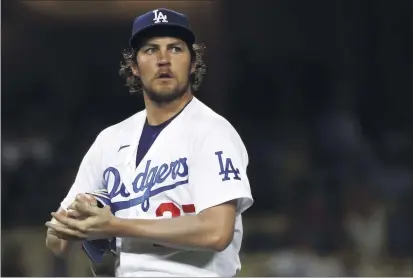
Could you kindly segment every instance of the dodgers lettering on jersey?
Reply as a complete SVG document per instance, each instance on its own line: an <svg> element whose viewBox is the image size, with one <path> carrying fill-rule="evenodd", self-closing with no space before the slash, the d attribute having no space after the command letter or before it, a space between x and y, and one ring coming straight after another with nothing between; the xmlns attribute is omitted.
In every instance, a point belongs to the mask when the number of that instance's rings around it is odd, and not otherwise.
<svg viewBox="0 0 413 278"><path fill-rule="evenodd" d="M167 217L176 217L196 213L232 200L237 200L237 212L234 235L231 243L223 252L189 251L184 249L159 247L148 242L132 238L117 239L119 263L116 272L118 276L132 277L143 276L234 276L240 268L239 253L241 247L243 230L242 225L242 213L252 205L253 200L247 175L248 155L245 147L237 132L228 122L194 97L183 111L162 130L140 162L136 166L136 154L146 117L146 111L141 111L128 119L101 132L86 154L80 166L76 179L67 196L62 203L62 207L68 207L78 193L92 192L98 189L107 189L110 197L112 211L118 217L133 219L159 219Z"/></svg>
<svg viewBox="0 0 413 278"><path fill-rule="evenodd" d="M147 212L150 205L150 198L165 191L173 189L180 185L187 184L188 182L188 173L187 158L180 158L180 159L173 161L168 164L164 163L161 165L151 165L152 160L148 160L146 163L145 171L138 174L132 183L133 192L137 194L142 193L139 197L133 197L123 201L112 201L112 210L116 212L120 210L127 209L134 206L141 205L142 211ZM108 188L111 200L116 200L119 195L124 198L127 198L131 196L121 179L118 169L110 167L103 172L105 187ZM162 185L169 177L173 182L172 184ZM153 189L156 185L161 185L159 188Z"/></svg>

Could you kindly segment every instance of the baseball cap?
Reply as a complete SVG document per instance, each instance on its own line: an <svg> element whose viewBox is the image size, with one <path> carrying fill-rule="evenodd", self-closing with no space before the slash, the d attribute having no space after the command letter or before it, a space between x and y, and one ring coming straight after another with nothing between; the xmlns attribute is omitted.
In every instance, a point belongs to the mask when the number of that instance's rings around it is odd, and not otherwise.
<svg viewBox="0 0 413 278"><path fill-rule="evenodd" d="M184 14L171 10L163 8L159 8L146 13L136 18L133 23L132 34L128 44L133 48L138 48L143 40L149 37L158 36L172 36L177 37L185 41L190 47L195 41L195 35L191 28L188 18Z"/></svg>

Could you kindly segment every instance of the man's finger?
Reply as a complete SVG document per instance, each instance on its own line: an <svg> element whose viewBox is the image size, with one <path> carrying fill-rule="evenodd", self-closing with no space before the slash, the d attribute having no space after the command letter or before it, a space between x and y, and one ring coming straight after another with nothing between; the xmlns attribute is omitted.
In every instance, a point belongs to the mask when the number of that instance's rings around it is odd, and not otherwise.
<svg viewBox="0 0 413 278"><path fill-rule="evenodd" d="M94 205L96 204L96 200L93 195L80 193L78 194L77 194L75 198L75 202L85 203L86 204L90 205Z"/></svg>
<svg viewBox="0 0 413 278"><path fill-rule="evenodd" d="M54 224L50 222L46 222L46 226L55 231L49 231L59 237L60 236L65 238L74 237L81 239L86 239L87 237L87 235L78 230L71 229L68 227L61 225L58 224Z"/></svg>
<svg viewBox="0 0 413 278"><path fill-rule="evenodd" d="M66 216L69 218L74 218L78 219L85 216L86 215L84 215L81 213L73 209L69 209L67 212Z"/></svg>
<svg viewBox="0 0 413 278"><path fill-rule="evenodd" d="M75 200L75 201L82 202L87 202L90 200L87 197L87 195L82 193L80 193L76 195Z"/></svg>
<svg viewBox="0 0 413 278"><path fill-rule="evenodd" d="M52 216L61 223L65 225L69 228L81 231L83 231L85 230L83 226L81 225L81 221L71 218L69 218L65 216L52 213ZM61 226L60 224L59 226Z"/></svg>
<svg viewBox="0 0 413 278"><path fill-rule="evenodd" d="M77 202L73 205L73 206L75 210L83 214L90 215L98 215L99 213L99 208L96 206L92 206Z"/></svg>
<svg viewBox="0 0 413 278"><path fill-rule="evenodd" d="M74 204L78 201L75 201L71 203L67 209L69 211L70 210L74 210Z"/></svg>
<svg viewBox="0 0 413 278"><path fill-rule="evenodd" d="M80 238L76 236L71 236L61 233L60 233L53 229L49 228L48 230L48 234L52 235L60 239L71 241L83 241L84 239L85 238Z"/></svg>

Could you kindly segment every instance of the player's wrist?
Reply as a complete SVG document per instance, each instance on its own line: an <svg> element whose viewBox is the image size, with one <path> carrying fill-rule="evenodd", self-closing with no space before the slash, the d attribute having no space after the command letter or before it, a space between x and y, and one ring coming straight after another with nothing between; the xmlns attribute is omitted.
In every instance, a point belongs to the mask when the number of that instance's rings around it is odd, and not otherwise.
<svg viewBox="0 0 413 278"><path fill-rule="evenodd" d="M108 235L111 237L120 237L121 235L122 226L121 219L113 215L112 215L107 224L108 230Z"/></svg>
<svg viewBox="0 0 413 278"><path fill-rule="evenodd" d="M116 237L140 237L145 236L143 232L140 224L143 224L137 219L126 219L113 216L109 223L109 228L111 236Z"/></svg>

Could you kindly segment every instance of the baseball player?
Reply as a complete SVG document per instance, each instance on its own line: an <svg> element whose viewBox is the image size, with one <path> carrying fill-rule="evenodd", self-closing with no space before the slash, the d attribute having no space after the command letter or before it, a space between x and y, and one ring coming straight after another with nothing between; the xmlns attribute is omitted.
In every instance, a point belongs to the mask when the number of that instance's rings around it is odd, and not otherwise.
<svg viewBox="0 0 413 278"><path fill-rule="evenodd" d="M81 241L91 260L100 261L102 251L111 247L116 255L116 277L209 276L234 276L240 268L239 254L243 233L241 214L253 204L253 200L247 175L248 155L242 140L231 124L192 95L200 84L206 68L202 61L202 48L195 44L195 36L185 15L168 9L156 9L136 18L133 23L132 36L129 42L131 49L124 53L125 60L120 72L126 79L131 92L142 91L145 109L125 120L107 128L100 133L82 160L76 179L58 211L52 214L52 220L46 223L48 230L46 244L56 255L64 255L70 242Z"/></svg>

